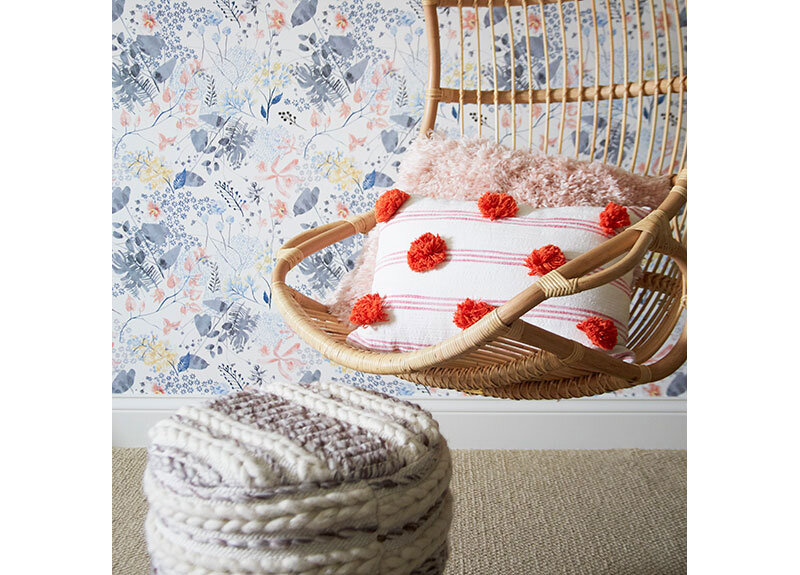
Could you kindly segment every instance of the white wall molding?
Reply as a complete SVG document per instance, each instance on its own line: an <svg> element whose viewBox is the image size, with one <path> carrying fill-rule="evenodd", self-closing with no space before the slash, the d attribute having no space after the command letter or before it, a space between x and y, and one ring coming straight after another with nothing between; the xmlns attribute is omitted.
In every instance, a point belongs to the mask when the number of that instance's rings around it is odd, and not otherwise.
<svg viewBox="0 0 800 575"><path fill-rule="evenodd" d="M459 449L602 449L619 448L686 449L686 400L670 398L648 399L607 399L589 398L555 401L517 401L486 398L425 398L414 401L433 414L452 448ZM204 401L204 397L158 397L154 398L112 397L113 445L120 447L142 447L146 445L148 429L159 420L167 417L181 406Z"/></svg>

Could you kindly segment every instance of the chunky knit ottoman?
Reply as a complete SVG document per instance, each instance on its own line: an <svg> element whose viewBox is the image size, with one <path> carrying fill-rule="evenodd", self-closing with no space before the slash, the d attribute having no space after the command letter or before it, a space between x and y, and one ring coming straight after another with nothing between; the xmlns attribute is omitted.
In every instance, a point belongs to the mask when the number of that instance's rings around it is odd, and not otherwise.
<svg viewBox="0 0 800 575"><path fill-rule="evenodd" d="M442 573L447 556L447 535L451 520L452 502L448 487L452 470L448 448L431 416L417 406L384 395L337 384L298 384L272 383L257 391L244 390L196 407L186 407L153 427L143 487L150 507L146 522L146 537L154 573L159 575L264 574L344 575L355 574L430 575Z"/></svg>

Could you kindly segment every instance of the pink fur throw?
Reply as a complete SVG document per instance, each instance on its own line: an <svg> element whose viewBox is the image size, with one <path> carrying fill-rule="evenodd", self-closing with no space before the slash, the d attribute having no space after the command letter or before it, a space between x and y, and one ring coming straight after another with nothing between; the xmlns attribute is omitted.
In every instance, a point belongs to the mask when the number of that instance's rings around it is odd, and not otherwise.
<svg viewBox="0 0 800 575"><path fill-rule="evenodd" d="M560 156L551 156L520 150L512 150L485 139L447 139L435 133L428 137L418 137L404 156L397 184L398 188L411 194L443 199L476 200L486 192L502 192L513 196L517 202L536 208L578 206L604 207L611 201L623 206L641 206L655 208L663 201L670 189L670 176L648 177L635 175L617 167L597 162L588 162ZM377 226L367 235L354 269L344 276L335 292L326 303L333 314L346 323L355 299L371 291L380 230Z"/></svg>

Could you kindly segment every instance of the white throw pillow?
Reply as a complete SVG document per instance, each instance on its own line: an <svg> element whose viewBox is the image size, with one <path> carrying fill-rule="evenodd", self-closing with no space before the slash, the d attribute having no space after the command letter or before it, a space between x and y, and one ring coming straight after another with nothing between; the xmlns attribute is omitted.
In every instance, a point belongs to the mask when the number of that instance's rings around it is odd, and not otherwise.
<svg viewBox="0 0 800 575"><path fill-rule="evenodd" d="M520 204L515 216L492 220L483 216L476 201L442 200L412 195L387 222L379 223L379 244L371 293L381 295L387 321L380 321L354 330L348 337L349 342L359 347L380 351L412 351L438 343L462 331L453 321L458 304L469 298L498 307L537 281L540 276L531 274L525 262L532 250L548 245L558 246L568 261L600 245L609 237L599 222L603 207L565 207L534 209ZM598 348L576 324L593 317L612 321L617 329L617 343L608 352L618 358L631 359L632 355L626 347L633 274L629 273L605 286L574 295L547 300L524 315L523 320L591 347ZM432 269L421 272L411 270L407 257L411 244L425 233L441 236L447 247L446 259ZM626 208L632 225L647 214L648 208Z"/></svg>

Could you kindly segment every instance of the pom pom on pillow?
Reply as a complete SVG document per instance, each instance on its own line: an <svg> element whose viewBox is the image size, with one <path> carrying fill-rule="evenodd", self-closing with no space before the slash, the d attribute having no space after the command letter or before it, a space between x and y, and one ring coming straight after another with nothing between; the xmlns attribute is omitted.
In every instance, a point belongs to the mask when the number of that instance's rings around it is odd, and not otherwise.
<svg viewBox="0 0 800 575"><path fill-rule="evenodd" d="M407 253L407 261L410 269L416 272L424 272L433 269L445 260L447 256L447 247L446 243L438 234L434 236L432 233L425 233L411 243L410 247Z"/></svg>
<svg viewBox="0 0 800 575"><path fill-rule="evenodd" d="M387 222L411 195L398 189L393 189L385 192L377 199L375 206L375 216L377 222Z"/></svg>
<svg viewBox="0 0 800 575"><path fill-rule="evenodd" d="M537 249L533 250L528 256L525 261L525 266L530 269L529 276L537 275L542 276L558 268L566 263L566 259L561 249L555 245L549 244Z"/></svg>
<svg viewBox="0 0 800 575"><path fill-rule="evenodd" d="M605 209L601 213L599 217L599 221L606 235L613 235L617 229L626 227L631 224L630 218L627 209L613 202L609 202Z"/></svg>
<svg viewBox="0 0 800 575"><path fill-rule="evenodd" d="M383 299L378 293L373 294L368 294L358 299L353 307L349 320L353 324L365 327L374 323L386 321L389 319L383 308Z"/></svg>
<svg viewBox="0 0 800 575"><path fill-rule="evenodd" d="M495 307L483 301L475 301L467 297L463 302L459 303L456 309L453 319L456 326L462 329L466 329L478 321L487 314L494 310Z"/></svg>
<svg viewBox="0 0 800 575"><path fill-rule="evenodd" d="M611 350L616 346L618 337L617 329L613 321L595 316L593 316L577 324L576 327L585 333L591 342L602 349L607 350Z"/></svg>
<svg viewBox="0 0 800 575"><path fill-rule="evenodd" d="M518 209L517 204L513 197L507 194L486 192L478 201L478 206L483 216L491 220L516 216Z"/></svg>

